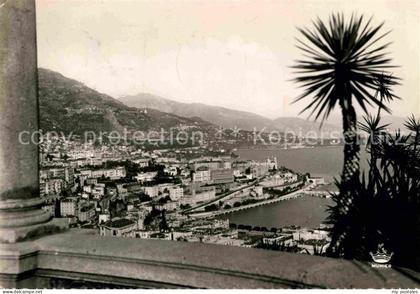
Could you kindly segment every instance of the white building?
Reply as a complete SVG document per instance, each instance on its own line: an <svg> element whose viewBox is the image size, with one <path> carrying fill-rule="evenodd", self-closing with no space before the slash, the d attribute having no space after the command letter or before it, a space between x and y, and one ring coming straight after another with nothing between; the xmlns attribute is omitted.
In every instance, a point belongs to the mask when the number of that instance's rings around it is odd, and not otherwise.
<svg viewBox="0 0 420 294"><path fill-rule="evenodd" d="M60 212L61 216L65 217L70 216L78 216L78 204L76 200L74 199L65 199L60 201Z"/></svg>
<svg viewBox="0 0 420 294"><path fill-rule="evenodd" d="M233 172L233 176L236 177L240 177L242 174L241 170L237 169L234 169Z"/></svg>
<svg viewBox="0 0 420 294"><path fill-rule="evenodd" d="M135 177L137 181L142 182L146 182L151 181L156 177L157 173L158 172L145 172L143 173L138 173L136 177Z"/></svg>
<svg viewBox="0 0 420 294"><path fill-rule="evenodd" d="M269 165L265 162L263 163L253 163L252 167L251 165L251 170L252 178L258 178L263 176L267 174L269 170Z"/></svg>
<svg viewBox="0 0 420 294"><path fill-rule="evenodd" d="M107 211L103 212L102 211L99 215L99 221L98 219L99 224L103 224L109 221L110 219L110 213Z"/></svg>
<svg viewBox="0 0 420 294"><path fill-rule="evenodd" d="M132 161L137 164L141 167L147 167L149 164L149 159L147 158L138 158L140 159L136 159Z"/></svg>
<svg viewBox="0 0 420 294"><path fill-rule="evenodd" d="M109 178L114 180L126 177L126 172L125 167L114 167L116 168L105 169L89 170L91 169L81 170L80 172L80 176L84 178L99 178L103 176L104 177Z"/></svg>
<svg viewBox="0 0 420 294"><path fill-rule="evenodd" d="M44 193L45 194L49 195L54 194L60 194L62 190L63 191L65 187L65 183L63 179L58 178L54 179L49 179L45 181L47 182L40 184L44 186L42 189Z"/></svg>
<svg viewBox="0 0 420 294"><path fill-rule="evenodd" d="M165 167L164 169L164 173L165 173L172 176L176 176L178 172L177 168L175 166L171 166L169 167Z"/></svg>
<svg viewBox="0 0 420 294"><path fill-rule="evenodd" d="M193 174L193 181L198 182L210 182L211 180L211 172L209 168L205 166L200 166Z"/></svg>
<svg viewBox="0 0 420 294"><path fill-rule="evenodd" d="M294 232L293 233L293 238L295 241L320 240L329 240L329 232L325 230L309 230L301 229L303 230L298 230Z"/></svg>
<svg viewBox="0 0 420 294"><path fill-rule="evenodd" d="M277 175L266 179L264 181L260 182L260 185L267 188L272 187L282 186L285 185L285 179Z"/></svg>
<svg viewBox="0 0 420 294"><path fill-rule="evenodd" d="M91 192L93 196L95 199L99 199L103 197L105 194L105 184L103 183L97 183L93 188Z"/></svg>
<svg viewBox="0 0 420 294"><path fill-rule="evenodd" d="M183 197L184 193L184 189L182 187L176 186L178 187L173 187L169 189L169 195L171 199L171 200L176 201Z"/></svg>
<svg viewBox="0 0 420 294"><path fill-rule="evenodd" d="M114 179L118 179L126 177L126 172L125 167L115 167L117 168L105 169L93 170L92 173L92 177L94 178L98 178L103 176L107 178Z"/></svg>
<svg viewBox="0 0 420 294"><path fill-rule="evenodd" d="M179 188L179 187L173 184L169 183L166 183L162 184L150 186L147 186L143 187L143 192L153 198L165 194L170 196L171 190ZM180 190L176 190L174 193L176 197L182 193L182 194L183 196L183 190L182 192ZM173 200L175 199L170 198Z"/></svg>
<svg viewBox="0 0 420 294"><path fill-rule="evenodd" d="M159 194L159 189L157 185L153 185L155 186L148 186L144 187L144 193L153 198L158 196Z"/></svg>

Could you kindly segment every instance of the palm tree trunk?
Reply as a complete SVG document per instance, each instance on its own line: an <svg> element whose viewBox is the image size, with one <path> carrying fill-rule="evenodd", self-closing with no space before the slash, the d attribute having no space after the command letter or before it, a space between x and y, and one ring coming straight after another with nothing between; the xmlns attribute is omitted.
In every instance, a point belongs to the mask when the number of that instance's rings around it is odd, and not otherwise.
<svg viewBox="0 0 420 294"><path fill-rule="evenodd" d="M353 200L352 197L352 192L358 183L360 172L359 160L360 160L360 144L357 132L357 120L356 113L350 102L350 99L342 99L340 102L342 112L343 124L343 132L345 144L344 149L344 162L341 177L341 181L339 186L340 192L340 198L337 203L336 207L338 215L345 216L351 208ZM340 224L336 224L331 236L331 242L328 250L330 255L335 255L333 256L344 254L342 257L349 258L353 258L352 254L353 250L342 250L348 233L348 228L342 223Z"/></svg>
<svg viewBox="0 0 420 294"><path fill-rule="evenodd" d="M379 136L382 134L371 134L371 147L370 151L371 159L369 175L370 175L370 179L373 180L374 178L374 174L377 168L378 149L379 139L380 141ZM382 107L378 107L377 119L381 119L380 118ZM383 102L384 98L381 94L380 101L382 104ZM377 95L378 93L380 91L377 91Z"/></svg>
<svg viewBox="0 0 420 294"><path fill-rule="evenodd" d="M344 162L341 177L342 184L346 186L346 183L352 182L359 177L360 173L360 144L357 132L357 120L356 113L353 107L347 99L343 99L344 101L340 103L342 111L343 121L343 126L344 144L345 142L344 151Z"/></svg>

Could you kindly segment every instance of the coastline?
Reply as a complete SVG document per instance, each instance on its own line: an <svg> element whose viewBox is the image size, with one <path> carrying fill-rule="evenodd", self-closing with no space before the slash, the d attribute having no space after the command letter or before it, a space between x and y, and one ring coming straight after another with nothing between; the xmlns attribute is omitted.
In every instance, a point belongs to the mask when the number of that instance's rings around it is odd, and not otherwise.
<svg viewBox="0 0 420 294"><path fill-rule="evenodd" d="M201 212L193 213L189 214L189 216L194 217L202 217L217 216L229 214L239 211L240 211L256 207L263 206L270 204L276 203L282 201L288 200L294 198L301 197L305 196L299 194L304 194L303 191L310 185L307 185L299 189L288 194L271 199L263 200L258 202L245 205L242 205L238 207L227 209L213 211L205 212Z"/></svg>

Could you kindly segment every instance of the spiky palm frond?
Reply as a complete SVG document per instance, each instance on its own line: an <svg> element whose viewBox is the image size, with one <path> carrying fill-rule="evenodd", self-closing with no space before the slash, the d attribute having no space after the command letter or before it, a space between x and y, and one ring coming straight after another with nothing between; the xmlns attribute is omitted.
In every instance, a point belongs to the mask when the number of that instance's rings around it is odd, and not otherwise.
<svg viewBox="0 0 420 294"><path fill-rule="evenodd" d="M359 122L359 128L363 131L369 134L376 133L383 131L387 130L385 129L391 124L388 124L380 125L381 117L379 116L374 116L369 114L363 117L364 121L365 122Z"/></svg>
<svg viewBox="0 0 420 294"><path fill-rule="evenodd" d="M359 128L363 131L369 135L367 145L371 148L379 143L380 138L380 134L383 134L386 130L386 128L390 125L388 124L381 125L380 123L381 119L380 116L374 116L369 114L363 117L364 121L365 122L359 122Z"/></svg>
<svg viewBox="0 0 420 294"><path fill-rule="evenodd" d="M395 99L402 99L399 97L394 94L392 86L399 85L400 83L398 82L399 78L393 77L391 74L387 74L383 72L382 73L378 75L377 74L374 82L376 86L377 92L381 101L386 102L390 102L394 100Z"/></svg>
<svg viewBox="0 0 420 294"><path fill-rule="evenodd" d="M376 105L390 113L390 111L374 93L377 89L380 81L385 95L390 98L396 97L387 88L397 83L397 79L389 75L385 75L383 71L395 66L390 65L391 60L384 51L390 43L377 45L388 33L378 35L383 25L371 26L371 19L365 22L363 16L357 17L353 16L346 23L342 14L331 15L328 25L319 19L312 24L316 27L312 30L307 28L299 30L307 42L297 39L298 47L304 54L305 58L297 61L293 67L299 76L294 79L304 89L304 93L295 100L295 102L309 96L313 97L312 101L304 108L302 112L312 109L310 116L314 114L316 119L323 115L322 119L326 119L338 103L346 103L351 105L351 99L355 99L366 113L368 106Z"/></svg>
<svg viewBox="0 0 420 294"><path fill-rule="evenodd" d="M409 131L414 132L414 141L413 148L414 156L416 156L418 151L417 150L418 145L419 147L420 141L420 119L418 120L417 121L415 117L413 113L407 120L404 124L404 125Z"/></svg>
<svg viewBox="0 0 420 294"><path fill-rule="evenodd" d="M416 118L413 114L405 121L404 126L410 131L416 133L420 133L420 119L416 120Z"/></svg>

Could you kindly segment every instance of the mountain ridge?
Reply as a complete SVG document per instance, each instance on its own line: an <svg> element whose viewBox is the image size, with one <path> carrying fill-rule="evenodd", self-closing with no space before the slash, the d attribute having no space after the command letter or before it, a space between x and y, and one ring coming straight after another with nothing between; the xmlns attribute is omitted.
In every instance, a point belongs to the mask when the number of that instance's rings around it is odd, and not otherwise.
<svg viewBox="0 0 420 294"><path fill-rule="evenodd" d="M320 129L321 123L307 119L292 116L280 117L272 119L248 111L236 110L221 106L210 105L199 102L190 102L192 103L181 102L148 93L140 93L135 95L130 95L119 97L118 100L129 106L138 107L148 107L179 115L186 117L199 117L214 124L227 128L238 128L251 131L255 128L258 130L264 128L268 131L276 131L293 133L299 136L301 134L309 136L315 135L316 136L328 135L334 132L341 135L342 130L341 123L341 117L337 116L333 116L323 123ZM399 128L403 130L404 117L396 116L387 114L382 116L383 124L390 124L390 129L393 131ZM363 121L361 114L358 121Z"/></svg>
<svg viewBox="0 0 420 294"><path fill-rule="evenodd" d="M230 108L209 105L202 103L183 103L150 94L144 94L128 96L117 99L92 89L80 82L66 77L60 73L47 69L39 68L38 73L39 87L40 126L43 131L62 131L66 133L81 133L85 131L104 132L129 130L130 131L147 131L174 128L191 129L197 129L207 132L217 132L217 127L250 131L277 131L298 136L326 136L333 131L341 133L341 125L325 124L321 130L318 123L294 117L282 117L275 119L270 119L250 112L228 109ZM396 122L392 129L403 126L404 118L399 117L385 116L384 123Z"/></svg>
<svg viewBox="0 0 420 294"><path fill-rule="evenodd" d="M87 131L102 132L121 131L124 129L131 131L144 131L166 129L173 127L195 127L205 129L211 127L215 127L210 123L205 121L200 118L187 118L153 109L145 108L140 109L128 106L116 99L106 94L100 93L73 79L68 78L57 72L39 67L38 72L38 90L40 113L40 126L43 131L61 131L65 133L74 133L80 134Z"/></svg>
<svg viewBox="0 0 420 294"><path fill-rule="evenodd" d="M236 128L251 130L253 127L260 128L267 126L270 121L269 119L254 113L244 111L234 110L225 107L215 106L195 102L189 103L179 102L159 96L147 93L141 93L141 94L119 97L119 100L125 104L134 107L145 107L157 109L186 117L199 117L214 124L216 124L226 128Z"/></svg>
<svg viewBox="0 0 420 294"><path fill-rule="evenodd" d="M319 123L295 117L280 117L275 119L271 119L251 112L236 110L220 106L208 105L203 103L193 102L191 103L179 102L159 96L147 93L138 93L140 94L119 97L118 99L125 104L134 107L145 107L159 109L167 112L184 116L197 116L211 123L227 128L238 128L251 131L255 129L260 130L264 128L268 131L292 132L296 134L300 132L305 133L312 131L318 135L320 134ZM341 127L326 123L323 126L323 132L341 131Z"/></svg>

